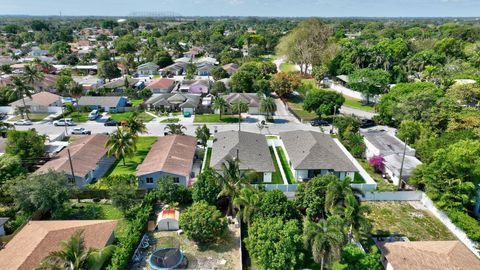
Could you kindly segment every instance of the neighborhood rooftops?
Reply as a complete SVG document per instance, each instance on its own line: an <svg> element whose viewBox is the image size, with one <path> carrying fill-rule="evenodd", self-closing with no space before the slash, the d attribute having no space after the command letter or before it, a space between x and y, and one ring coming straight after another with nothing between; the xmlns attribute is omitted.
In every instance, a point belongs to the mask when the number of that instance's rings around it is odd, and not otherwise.
<svg viewBox="0 0 480 270"><path fill-rule="evenodd" d="M149 84L148 84L146 88L149 89L168 89L174 85L175 84L175 80L166 78L161 78L156 80L155 80Z"/></svg>
<svg viewBox="0 0 480 270"><path fill-rule="evenodd" d="M116 107L120 102L120 100L124 97L118 96L83 96L79 99L78 104L80 106L93 106L91 105L106 107Z"/></svg>
<svg viewBox="0 0 480 270"><path fill-rule="evenodd" d="M424 241L402 242L379 242L378 244L381 251L393 269L398 270L411 270L415 269L430 270L467 270L480 269L480 261L468 248L456 239L455 241Z"/></svg>
<svg viewBox="0 0 480 270"><path fill-rule="evenodd" d="M33 269L48 255L52 252L60 250L60 241L67 240L76 232L82 229L85 246L88 248L102 248L111 242L114 229L117 224L117 220L73 220L69 221L29 221L7 244L4 249L0 250L1 270L29 270Z"/></svg>
<svg viewBox="0 0 480 270"><path fill-rule="evenodd" d="M47 92L40 92L35 94L34 94L30 97L32 98L26 97L25 98L25 105L28 106L43 106L47 107L56 102L60 101L61 97L58 95ZM17 100L17 101L10 103L11 106L18 107L22 107L23 103L22 99Z"/></svg>
<svg viewBox="0 0 480 270"><path fill-rule="evenodd" d="M260 98L254 93L231 93L231 94L224 96L225 100L230 104L237 101L241 101L245 102L251 107L258 107L260 103Z"/></svg>
<svg viewBox="0 0 480 270"><path fill-rule="evenodd" d="M380 154L384 156L391 154L395 154L402 153L405 146L403 142L399 139L386 131L380 130L370 130L366 131L361 132L365 140L371 144L381 152ZM415 150L407 146L407 155L415 155Z"/></svg>
<svg viewBox="0 0 480 270"><path fill-rule="evenodd" d="M172 174L183 176L189 176L192 168L197 142L195 137L183 135L169 135L171 136L159 137L158 139L152 146L144 161L137 167L136 175L140 176L156 172L166 172Z"/></svg>
<svg viewBox="0 0 480 270"><path fill-rule="evenodd" d="M345 172L358 171L354 165L337 144L329 135L318 132L308 131L292 131L288 132L279 133L292 163L293 168L301 170L316 169L332 169L339 172Z"/></svg>
<svg viewBox="0 0 480 270"><path fill-rule="evenodd" d="M240 161L240 170L253 170L257 172L271 172L276 171L274 167L265 136L261 134L239 131L225 131L216 134L212 149L211 166L217 170L222 170L222 165L225 161L237 158L237 153Z"/></svg>
<svg viewBox="0 0 480 270"><path fill-rule="evenodd" d="M84 177L87 173L96 168L97 164L105 155L107 151L105 148L105 144L108 139L108 135L104 134L95 134L80 138L68 146L71 156L75 176ZM38 172L46 172L49 170L60 171L70 175L71 171L67 150L66 148L59 153L57 157L49 161L39 168Z"/></svg>

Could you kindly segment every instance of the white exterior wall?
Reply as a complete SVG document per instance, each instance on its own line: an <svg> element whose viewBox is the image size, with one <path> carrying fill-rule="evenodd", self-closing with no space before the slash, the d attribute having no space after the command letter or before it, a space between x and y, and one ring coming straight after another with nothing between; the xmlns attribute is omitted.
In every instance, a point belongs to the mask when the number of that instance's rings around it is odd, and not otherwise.
<svg viewBox="0 0 480 270"><path fill-rule="evenodd" d="M157 225L159 231L175 231L179 229L179 223L177 220L169 218L167 218L159 221Z"/></svg>
<svg viewBox="0 0 480 270"><path fill-rule="evenodd" d="M0 226L0 236L4 236L5 234L4 226L2 226L4 225Z"/></svg>
<svg viewBox="0 0 480 270"><path fill-rule="evenodd" d="M372 144L364 137L364 142L366 146L366 152L365 150L366 158L368 159L374 156L379 156L380 154L380 150L378 149Z"/></svg>
<svg viewBox="0 0 480 270"><path fill-rule="evenodd" d="M272 181L272 173L270 172L267 172L263 173L263 182L267 183L271 183Z"/></svg>
<svg viewBox="0 0 480 270"><path fill-rule="evenodd" d="M258 107L249 107L248 113L251 114L260 114L259 109Z"/></svg>
<svg viewBox="0 0 480 270"><path fill-rule="evenodd" d="M182 110L183 112L187 112L191 114L192 116L194 113L194 108L183 108Z"/></svg>
<svg viewBox="0 0 480 270"><path fill-rule="evenodd" d="M392 172L387 166L384 166L384 171L389 177L391 179L393 183L394 184L398 186L399 182L399 177Z"/></svg>

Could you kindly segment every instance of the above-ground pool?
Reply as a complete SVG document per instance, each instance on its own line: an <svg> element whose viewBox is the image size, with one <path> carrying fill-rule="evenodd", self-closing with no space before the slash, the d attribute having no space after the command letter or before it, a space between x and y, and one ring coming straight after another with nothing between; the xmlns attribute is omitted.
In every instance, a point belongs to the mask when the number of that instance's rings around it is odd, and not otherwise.
<svg viewBox="0 0 480 270"><path fill-rule="evenodd" d="M180 249L176 248L163 248L155 251L149 256L148 261L150 268L157 270L161 270L174 269L182 266L186 266L187 262L187 259L181 251Z"/></svg>

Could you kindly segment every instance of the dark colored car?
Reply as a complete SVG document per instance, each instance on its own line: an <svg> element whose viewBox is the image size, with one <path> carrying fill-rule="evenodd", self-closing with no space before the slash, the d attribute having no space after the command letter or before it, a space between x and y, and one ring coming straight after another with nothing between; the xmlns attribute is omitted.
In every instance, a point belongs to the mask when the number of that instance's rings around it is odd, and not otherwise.
<svg viewBox="0 0 480 270"><path fill-rule="evenodd" d="M375 123L373 120L367 119L361 119L360 128L369 128L377 125Z"/></svg>
<svg viewBox="0 0 480 270"><path fill-rule="evenodd" d="M326 120L320 119L316 119L314 120L313 120L309 123L313 126L327 126L331 124Z"/></svg>
<svg viewBox="0 0 480 270"><path fill-rule="evenodd" d="M104 126L119 126L122 124L118 121L114 120L110 120L106 122L105 121Z"/></svg>

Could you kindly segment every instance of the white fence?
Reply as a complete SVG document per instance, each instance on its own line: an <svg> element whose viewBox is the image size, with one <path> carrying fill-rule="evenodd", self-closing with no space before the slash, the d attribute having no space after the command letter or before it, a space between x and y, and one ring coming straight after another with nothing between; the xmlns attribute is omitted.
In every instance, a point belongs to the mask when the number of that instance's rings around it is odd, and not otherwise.
<svg viewBox="0 0 480 270"><path fill-rule="evenodd" d="M0 106L0 113L5 113L9 114L14 112L13 111L12 107L8 106Z"/></svg>
<svg viewBox="0 0 480 270"><path fill-rule="evenodd" d="M52 113L56 114L57 113L61 113L62 111L62 107L52 106L50 107L48 107L48 113Z"/></svg>
<svg viewBox="0 0 480 270"><path fill-rule="evenodd" d="M363 201L419 201L422 199L423 193L418 191L398 191L396 192L365 192L364 197L359 198Z"/></svg>
<svg viewBox="0 0 480 270"><path fill-rule="evenodd" d="M330 87L330 89L331 89L337 92L350 97L361 100L365 99L364 95L361 93L348 88L336 83L332 83ZM371 96L370 101L377 102L379 101L380 97L379 95L372 97Z"/></svg>

